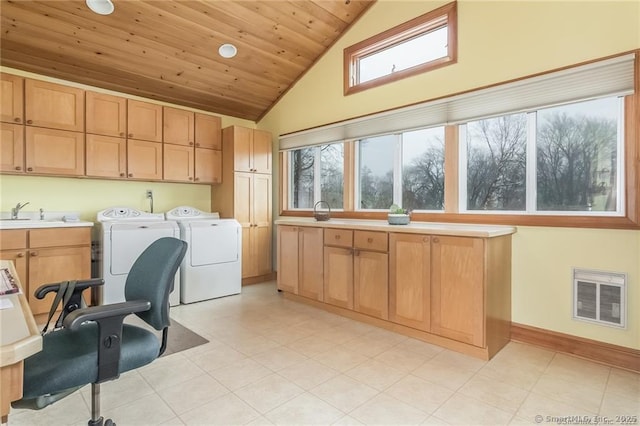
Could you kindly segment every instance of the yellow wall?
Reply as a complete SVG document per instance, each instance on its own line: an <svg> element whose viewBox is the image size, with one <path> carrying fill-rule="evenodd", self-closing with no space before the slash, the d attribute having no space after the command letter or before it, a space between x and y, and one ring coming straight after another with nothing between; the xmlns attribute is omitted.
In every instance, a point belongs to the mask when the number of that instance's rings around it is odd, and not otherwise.
<svg viewBox="0 0 640 426"><path fill-rule="evenodd" d="M257 127L271 131L275 136L438 97L640 48L640 1L601 1L593 2L571 1L497 1L459 0L458 5L458 63L421 75L345 97L342 84L343 48L443 5L447 1L401 1L379 0L281 100L259 123ZM640 231L628 231L521 227L513 238L512 301L514 322L525 324L638 349L640 344ZM628 273L628 330L620 330L572 320L572 267L624 272ZM274 177L274 193L277 197L279 183L277 173ZM274 202L276 218L279 204L277 198ZM277 153L277 140L273 148Z"/></svg>
<svg viewBox="0 0 640 426"><path fill-rule="evenodd" d="M150 188L154 193L154 212L163 212L179 205L189 205L209 212L211 208L210 186L206 185L130 181L24 176L0 175L0 211L9 211L18 202L28 201L31 203L24 211L37 210L42 207L47 211L80 211L82 220L95 221L96 212L112 206L125 206L149 211L149 203L145 196L145 191ZM51 78L6 67L1 67L0 71L22 76L81 88L98 92L111 94L168 106L172 106L206 114L212 114L207 112L134 96ZM234 125L255 128L255 122L228 116L220 115L223 127Z"/></svg>

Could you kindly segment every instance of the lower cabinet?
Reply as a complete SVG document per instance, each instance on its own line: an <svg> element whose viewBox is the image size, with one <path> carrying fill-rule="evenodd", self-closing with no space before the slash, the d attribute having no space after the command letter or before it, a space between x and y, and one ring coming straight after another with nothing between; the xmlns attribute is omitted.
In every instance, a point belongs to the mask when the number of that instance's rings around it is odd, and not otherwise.
<svg viewBox="0 0 640 426"><path fill-rule="evenodd" d="M438 235L300 226L278 225L278 289L407 327L406 333L413 336L419 332L427 340L455 349L468 348L464 352L489 359L510 340L511 304L511 236L482 237Z"/></svg>
<svg viewBox="0 0 640 426"><path fill-rule="evenodd" d="M69 280L91 278L91 240L89 227L70 228L22 229L0 231L0 259L14 261L16 269L24 288L32 313L37 316L48 313L54 298L54 293L50 293L42 300L35 298L34 293L40 285Z"/></svg>
<svg viewBox="0 0 640 426"><path fill-rule="evenodd" d="M282 290L320 301L323 301L323 228L309 227L298 227L280 226L278 230L278 268L282 272L278 274L278 288Z"/></svg>

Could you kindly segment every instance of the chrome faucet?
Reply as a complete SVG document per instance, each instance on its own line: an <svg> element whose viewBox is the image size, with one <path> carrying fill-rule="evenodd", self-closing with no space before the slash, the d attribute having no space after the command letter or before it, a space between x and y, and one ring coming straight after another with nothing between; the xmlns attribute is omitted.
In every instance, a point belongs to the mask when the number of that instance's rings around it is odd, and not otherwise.
<svg viewBox="0 0 640 426"><path fill-rule="evenodd" d="M22 204L20 203L18 203L15 207L11 209L11 219L14 220L18 219L18 217L19 211L27 205L30 203L28 202Z"/></svg>

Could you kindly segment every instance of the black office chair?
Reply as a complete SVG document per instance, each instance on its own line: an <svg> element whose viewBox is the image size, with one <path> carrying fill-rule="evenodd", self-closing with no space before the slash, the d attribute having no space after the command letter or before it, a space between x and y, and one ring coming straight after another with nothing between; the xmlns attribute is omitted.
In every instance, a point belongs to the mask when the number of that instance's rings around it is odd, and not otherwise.
<svg viewBox="0 0 640 426"><path fill-rule="evenodd" d="M65 397L87 384L92 383L92 413L88 424L92 426L114 425L110 419L104 420L100 415L99 384L117 378L122 373L149 364L162 354L166 348L168 328L170 324L169 311L169 294L173 289L174 277L187 249L187 243L175 238L166 237L155 241L140 255L131 268L125 284L125 302L77 309L67 313L62 322L62 327L43 335L43 350L26 359L24 365L23 398L11 404L15 408L40 409ZM158 331L162 330L162 342L151 330L123 323L124 317L134 313ZM101 285L102 280L88 280L77 285L78 291L96 285Z"/></svg>

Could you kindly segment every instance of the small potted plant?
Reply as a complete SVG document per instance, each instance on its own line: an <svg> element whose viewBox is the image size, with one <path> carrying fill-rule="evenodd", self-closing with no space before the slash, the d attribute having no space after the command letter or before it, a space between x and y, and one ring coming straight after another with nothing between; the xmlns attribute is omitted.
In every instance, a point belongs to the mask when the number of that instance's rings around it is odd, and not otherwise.
<svg viewBox="0 0 640 426"><path fill-rule="evenodd" d="M388 223L392 225L405 225L409 224L410 220L410 211L402 208L394 204L390 207L388 215Z"/></svg>

